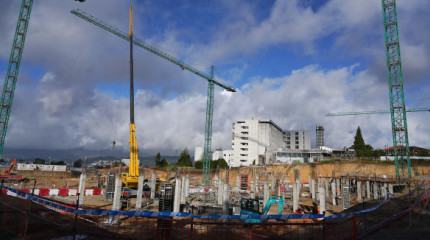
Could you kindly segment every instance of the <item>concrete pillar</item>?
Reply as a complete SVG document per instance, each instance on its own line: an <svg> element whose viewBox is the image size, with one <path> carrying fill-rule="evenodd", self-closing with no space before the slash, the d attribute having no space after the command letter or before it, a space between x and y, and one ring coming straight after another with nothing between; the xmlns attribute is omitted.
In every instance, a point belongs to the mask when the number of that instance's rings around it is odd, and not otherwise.
<svg viewBox="0 0 430 240"><path fill-rule="evenodd" d="M341 183L340 179L336 179L336 183L337 197L341 197L341 190L340 192L341 187Z"/></svg>
<svg viewBox="0 0 430 240"><path fill-rule="evenodd" d="M185 184L185 197L189 197L189 174L186 175Z"/></svg>
<svg viewBox="0 0 430 240"><path fill-rule="evenodd" d="M223 197L222 201L223 211L224 215L229 215L229 185L230 184L226 183L224 185L223 193Z"/></svg>
<svg viewBox="0 0 430 240"><path fill-rule="evenodd" d="M276 190L277 196L281 196L281 185L280 187L281 183L280 185L280 180L277 180L276 183Z"/></svg>
<svg viewBox="0 0 430 240"><path fill-rule="evenodd" d="M371 197L370 182L371 181L366 181L366 185L367 197L369 200Z"/></svg>
<svg viewBox="0 0 430 240"><path fill-rule="evenodd" d="M337 205L336 200L336 185L335 181L332 181L332 200L333 198L332 202L333 206L336 206Z"/></svg>
<svg viewBox="0 0 430 240"><path fill-rule="evenodd" d="M385 198L386 194L386 189L384 183L381 182L380 185L381 193L381 197L384 198Z"/></svg>
<svg viewBox="0 0 430 240"><path fill-rule="evenodd" d="M320 214L323 214L326 210L326 203L325 194L325 190L322 186L323 185L320 185L321 187L318 188L319 202L320 210Z"/></svg>
<svg viewBox="0 0 430 240"><path fill-rule="evenodd" d="M156 183L156 175L155 170L152 174L151 184L150 189L151 187L150 199L155 199Z"/></svg>
<svg viewBox="0 0 430 240"><path fill-rule="evenodd" d="M138 186L136 200L136 210L140 209L142 206L142 200L143 190L143 186L144 176L142 175L140 175L138 179Z"/></svg>
<svg viewBox="0 0 430 240"><path fill-rule="evenodd" d="M357 181L357 194L358 202L362 202L363 201L362 196L362 186L361 188L362 183L361 181Z"/></svg>
<svg viewBox="0 0 430 240"><path fill-rule="evenodd" d="M182 185L181 181L179 177L176 177L175 190L173 206L173 212L179 212L180 210L181 191L182 191L181 187Z"/></svg>
<svg viewBox="0 0 430 240"><path fill-rule="evenodd" d="M325 178L325 194L328 198L329 194L329 179L327 178Z"/></svg>
<svg viewBox="0 0 430 240"><path fill-rule="evenodd" d="M69 186L69 182L67 180L66 183L65 188L68 188Z"/></svg>
<svg viewBox="0 0 430 240"><path fill-rule="evenodd" d="M115 182L114 194L113 201L112 210L120 210L121 206L121 200L120 202L121 195L122 181L121 177L116 177Z"/></svg>
<svg viewBox="0 0 430 240"><path fill-rule="evenodd" d="M379 198L378 195L378 189L377 182L374 182L373 184L374 198L374 199L378 199Z"/></svg>
<svg viewBox="0 0 430 240"><path fill-rule="evenodd" d="M79 186L78 190L79 196L79 204L82 204L84 200L85 190L86 174L87 173L82 173L80 176Z"/></svg>
<svg viewBox="0 0 430 240"><path fill-rule="evenodd" d="M384 183L384 187L385 191L384 190L385 194L384 199L386 197L388 190L389 192L388 187L388 183Z"/></svg>
<svg viewBox="0 0 430 240"><path fill-rule="evenodd" d="M311 188L312 180L311 176L309 175L308 179L309 177L309 191L312 192Z"/></svg>
<svg viewBox="0 0 430 240"><path fill-rule="evenodd" d="M266 179L264 182L264 191L263 206L266 206L267 203L269 198L269 188L267 178Z"/></svg>
<svg viewBox="0 0 430 240"><path fill-rule="evenodd" d="M223 201L223 183L222 179L219 179L218 182L218 205L222 205Z"/></svg>
<svg viewBox="0 0 430 240"><path fill-rule="evenodd" d="M393 184L390 184L388 185L389 191L392 195L393 193L394 195Z"/></svg>
<svg viewBox="0 0 430 240"><path fill-rule="evenodd" d="M294 182L293 185L293 212L295 212L298 208L299 199L298 198L299 195L297 193L298 191L298 187L296 182Z"/></svg>
<svg viewBox="0 0 430 240"><path fill-rule="evenodd" d="M180 198L181 204L185 204L185 176L182 176L181 179L181 196Z"/></svg>
<svg viewBox="0 0 430 240"><path fill-rule="evenodd" d="M315 180L313 179L311 179L311 183L312 195L312 199L316 199L316 195Z"/></svg>

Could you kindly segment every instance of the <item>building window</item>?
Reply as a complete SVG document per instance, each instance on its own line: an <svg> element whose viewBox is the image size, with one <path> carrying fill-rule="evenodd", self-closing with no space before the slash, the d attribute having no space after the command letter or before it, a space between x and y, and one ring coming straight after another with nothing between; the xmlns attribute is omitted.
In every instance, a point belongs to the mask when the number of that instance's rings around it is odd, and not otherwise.
<svg viewBox="0 0 430 240"><path fill-rule="evenodd" d="M247 126L241 126L242 129L249 129L249 127Z"/></svg>
<svg viewBox="0 0 430 240"><path fill-rule="evenodd" d="M299 140L299 137L297 136L296 135L295 140Z"/></svg>
<svg viewBox="0 0 430 240"><path fill-rule="evenodd" d="M297 145L296 144L295 149L299 149L299 146Z"/></svg>
<svg viewBox="0 0 430 240"><path fill-rule="evenodd" d="M299 141L295 141L295 144L299 144Z"/></svg>
<svg viewBox="0 0 430 240"><path fill-rule="evenodd" d="M248 140L248 137L241 137L242 140Z"/></svg>
<svg viewBox="0 0 430 240"><path fill-rule="evenodd" d="M295 135L298 136L300 134L297 132L295 132Z"/></svg>
<svg viewBox="0 0 430 240"><path fill-rule="evenodd" d="M247 162L247 160L241 159L240 162Z"/></svg>
<svg viewBox="0 0 430 240"><path fill-rule="evenodd" d="M241 132L241 134L245 134L246 135L250 133L248 132Z"/></svg>
<svg viewBox="0 0 430 240"><path fill-rule="evenodd" d="M290 141L285 142L288 144L290 144Z"/></svg>
<svg viewBox="0 0 430 240"><path fill-rule="evenodd" d="M248 148L239 148L243 151L248 151Z"/></svg>
<svg viewBox="0 0 430 240"><path fill-rule="evenodd" d="M241 142L241 145L243 145L247 146L249 144L245 142Z"/></svg>
<svg viewBox="0 0 430 240"><path fill-rule="evenodd" d="M248 154L240 154L240 156L248 156Z"/></svg>

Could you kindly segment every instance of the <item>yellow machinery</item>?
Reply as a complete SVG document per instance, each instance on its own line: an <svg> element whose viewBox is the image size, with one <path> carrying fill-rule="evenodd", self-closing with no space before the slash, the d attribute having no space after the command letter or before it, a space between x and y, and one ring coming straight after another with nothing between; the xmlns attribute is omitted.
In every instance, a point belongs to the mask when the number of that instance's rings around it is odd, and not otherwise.
<svg viewBox="0 0 430 240"><path fill-rule="evenodd" d="M137 188L138 182L139 173L138 164L138 154L137 143L135 134L134 111L134 105L133 68L133 22L132 7L130 7L129 33L130 51L130 141L129 139L130 147L130 156L129 173L124 173L120 176L122 176L122 182L124 186L132 188Z"/></svg>

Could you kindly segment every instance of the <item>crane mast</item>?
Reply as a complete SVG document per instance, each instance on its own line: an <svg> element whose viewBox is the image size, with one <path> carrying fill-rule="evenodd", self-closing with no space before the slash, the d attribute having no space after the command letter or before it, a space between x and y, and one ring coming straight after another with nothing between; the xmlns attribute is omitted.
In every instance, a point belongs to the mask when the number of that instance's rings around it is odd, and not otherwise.
<svg viewBox="0 0 430 240"><path fill-rule="evenodd" d="M210 183L210 159L211 149L212 127L213 117L214 95L214 84L230 92L237 92L233 87L227 86L215 80L213 72L213 67L212 65L210 75L207 74L200 71L186 63L167 54L143 41L136 38L130 39L125 33L114 27L78 9L70 11L71 13L125 40L129 41L138 46L162 58L179 66L183 70L189 71L207 80L208 82L206 114L204 147L203 168L203 175L202 182L204 186L208 186Z"/></svg>
<svg viewBox="0 0 430 240"><path fill-rule="evenodd" d="M392 132L396 174L396 178L407 177L411 178L411 170L409 145L407 124L404 92L400 50L398 29L396 5L396 0L382 0L384 30L386 57L389 87L390 110L392 125Z"/></svg>
<svg viewBox="0 0 430 240"><path fill-rule="evenodd" d="M138 155L137 142L135 132L134 104L134 77L133 72L134 74L133 63L133 22L132 7L130 7L129 31L130 51L130 61L129 59L130 67L130 141L129 139L130 147L130 156L129 173L122 178L124 185L130 187L137 187L139 174L138 167Z"/></svg>
<svg viewBox="0 0 430 240"><path fill-rule="evenodd" d="M26 36L32 8L33 0L24 0L22 1L18 19L12 47L9 60L8 67L2 92L0 107L0 158L2 157L10 114L17 80L18 79L19 69L22 57L23 50Z"/></svg>

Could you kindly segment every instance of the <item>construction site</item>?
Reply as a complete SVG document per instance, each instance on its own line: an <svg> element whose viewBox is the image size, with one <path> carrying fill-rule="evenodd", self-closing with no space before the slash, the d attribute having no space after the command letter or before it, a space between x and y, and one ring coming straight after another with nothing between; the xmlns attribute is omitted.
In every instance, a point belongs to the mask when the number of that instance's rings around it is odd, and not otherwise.
<svg viewBox="0 0 430 240"><path fill-rule="evenodd" d="M393 147L393 161L371 161L349 156L340 160L334 159L324 161L307 152L302 162L291 160L294 156L288 151L272 152L269 157L267 145L263 147L266 152L259 157L227 162L230 167L213 169L210 165L214 152L212 148L212 128L215 85L233 94L237 89L223 84L214 77L214 68L207 74L144 41L134 37L133 18L133 6L129 10L129 28L127 33L79 9L71 10L71 14L79 18L82 24L94 24L109 37L118 37L129 43L129 112L129 165L95 170L86 166L86 160L80 171L73 171L64 166L25 164L14 161L0 174L0 239L239 239L387 239L427 239L430 233L430 165L411 161L406 112L417 111L428 111L428 109L405 109L405 103L395 0L382 0L386 58L390 96L390 112ZM135 122L134 57L136 46L204 79L208 83L204 143L201 154L203 168L183 167L164 169L144 167L140 164ZM33 0L22 0L1 100L1 126L0 155L3 155L8 123L33 4ZM245 126L245 121L233 123L233 142L251 149L255 145L242 143L244 139L256 142L257 149L262 144L248 135L252 127ZM265 121L275 128L279 128L279 138L284 139L284 131L271 121ZM380 114L376 111L367 113L351 112L337 115ZM323 142L323 135L318 135L318 131L324 131L323 127L317 125L317 141ZM280 161L281 157L290 158L288 163ZM305 139L304 133L300 133L300 139ZM291 138L297 133L290 131ZM239 155L234 149L230 152Z"/></svg>

